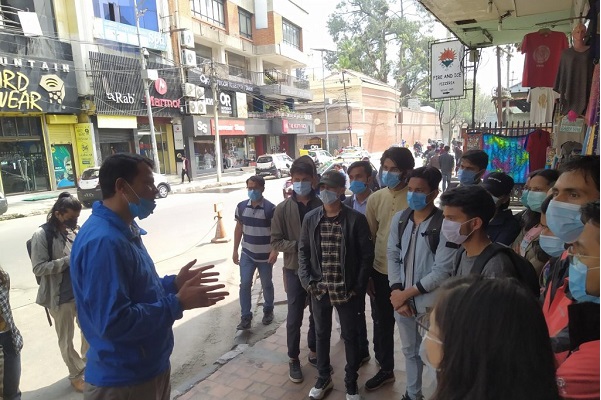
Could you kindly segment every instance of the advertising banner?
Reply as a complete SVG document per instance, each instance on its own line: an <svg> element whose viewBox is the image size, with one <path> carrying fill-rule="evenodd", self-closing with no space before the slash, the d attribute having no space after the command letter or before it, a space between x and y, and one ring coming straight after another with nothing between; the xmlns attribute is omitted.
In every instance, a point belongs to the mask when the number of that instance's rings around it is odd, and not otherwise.
<svg viewBox="0 0 601 400"><path fill-rule="evenodd" d="M56 145L51 145L52 156L57 186L58 189L75 187L76 184L75 179L75 174L73 166L73 157L71 145L65 144L58 144Z"/></svg>
<svg viewBox="0 0 601 400"><path fill-rule="evenodd" d="M80 174L86 169L95 166L95 148L93 130L91 123L79 123L75 125L75 130L76 144L78 153L79 169Z"/></svg>
<svg viewBox="0 0 601 400"><path fill-rule="evenodd" d="M464 95L464 82L465 78L463 65L464 47L462 43L458 41L446 41L446 42L431 43L430 54L430 95L431 99L440 99L456 97L460 97Z"/></svg>

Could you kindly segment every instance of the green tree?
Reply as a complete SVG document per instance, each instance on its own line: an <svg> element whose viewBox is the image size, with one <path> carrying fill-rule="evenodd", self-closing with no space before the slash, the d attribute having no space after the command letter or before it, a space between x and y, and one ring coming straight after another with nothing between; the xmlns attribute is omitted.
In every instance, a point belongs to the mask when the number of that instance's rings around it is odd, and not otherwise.
<svg viewBox="0 0 601 400"><path fill-rule="evenodd" d="M434 102L434 106L439 112L441 127L450 119L451 123L451 128L460 127L466 123L471 126L472 116L472 91L468 90L465 98L461 99L455 99L451 100L450 112L450 116L444 115L444 110L443 101L439 100ZM495 106L490 95L482 91L480 85L476 86L476 97L474 114L474 118L476 125L485 122L487 115L495 112ZM466 80L466 87L472 88L472 80Z"/></svg>

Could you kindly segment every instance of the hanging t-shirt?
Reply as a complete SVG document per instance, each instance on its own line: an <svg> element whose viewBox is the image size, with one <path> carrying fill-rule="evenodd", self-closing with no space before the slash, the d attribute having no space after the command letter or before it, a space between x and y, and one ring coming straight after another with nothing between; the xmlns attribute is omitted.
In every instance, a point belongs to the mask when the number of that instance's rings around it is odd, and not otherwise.
<svg viewBox="0 0 601 400"><path fill-rule="evenodd" d="M529 154L530 164L529 169L532 171L545 168L547 147L552 145L550 134L548 131L538 129L538 130L531 132L526 139L525 148Z"/></svg>
<svg viewBox="0 0 601 400"><path fill-rule="evenodd" d="M523 73L522 86L527 87L552 87L555 81L562 51L568 48L568 43L566 35L563 32L551 31L547 33L532 32L526 35L523 40L521 50L522 54L526 54Z"/></svg>
<svg viewBox="0 0 601 400"><path fill-rule="evenodd" d="M563 51L554 87L554 90L560 94L561 110L561 115L566 115L569 111L573 111L580 115L584 114L586 109L591 88L591 84L593 76L593 63L590 57L590 48L582 52L570 48Z"/></svg>
<svg viewBox="0 0 601 400"><path fill-rule="evenodd" d="M542 124L552 122L553 112L555 101L561 96L551 88L541 87L530 89L527 100L531 104L530 111L530 121L535 124Z"/></svg>

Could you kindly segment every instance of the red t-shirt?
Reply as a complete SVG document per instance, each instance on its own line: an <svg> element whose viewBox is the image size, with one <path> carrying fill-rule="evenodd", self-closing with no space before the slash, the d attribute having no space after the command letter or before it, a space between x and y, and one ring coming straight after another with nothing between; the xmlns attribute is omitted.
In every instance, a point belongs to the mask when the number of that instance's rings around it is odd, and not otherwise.
<svg viewBox="0 0 601 400"><path fill-rule="evenodd" d="M600 340L582 343L577 350L573 352L557 370L557 382L559 391L561 396L568 399L589 400L595 400L600 398Z"/></svg>
<svg viewBox="0 0 601 400"><path fill-rule="evenodd" d="M523 73L522 87L553 87L555 83L560 61L562 51L568 47L567 37L563 32L552 31L544 35L538 32L529 33L525 36L522 43L521 53L526 54Z"/></svg>
<svg viewBox="0 0 601 400"><path fill-rule="evenodd" d="M530 172L540 169L544 169L546 164L546 149L552 145L550 134L548 131L538 129L528 135L525 150L529 153L530 165Z"/></svg>

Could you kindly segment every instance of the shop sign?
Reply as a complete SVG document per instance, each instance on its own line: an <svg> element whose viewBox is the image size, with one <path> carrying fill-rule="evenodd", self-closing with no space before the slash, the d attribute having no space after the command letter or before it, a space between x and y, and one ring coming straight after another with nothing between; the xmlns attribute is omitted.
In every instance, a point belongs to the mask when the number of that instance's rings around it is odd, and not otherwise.
<svg viewBox="0 0 601 400"><path fill-rule="evenodd" d="M464 77L463 64L464 46L459 40L434 43L431 44L430 53L430 74L431 78L430 85L430 97L433 99L438 99L456 97L460 97L464 95Z"/></svg>
<svg viewBox="0 0 601 400"><path fill-rule="evenodd" d="M174 98L174 92L170 87L165 79L159 77L154 83L151 87L151 92L150 101L152 107L168 108L177 109L179 110L181 106L181 96ZM156 92L157 95L162 97L157 97L156 95L152 95L152 91ZM145 97L143 97L142 101L145 105Z"/></svg>
<svg viewBox="0 0 601 400"><path fill-rule="evenodd" d="M246 135L246 128L244 120L219 120L219 131L220 135L227 136L231 136ZM211 121L211 134L215 136L215 124L213 118Z"/></svg>
<svg viewBox="0 0 601 400"><path fill-rule="evenodd" d="M234 114L235 105L235 98L233 93L225 92L219 92L219 115L226 116L239 116ZM214 102L212 90L208 89L205 93L205 102L207 106L207 114L214 114L214 108L215 102Z"/></svg>
<svg viewBox="0 0 601 400"><path fill-rule="evenodd" d="M135 95L131 93L111 92L107 92L106 95L107 100L119 104L134 104L135 100Z"/></svg>
<svg viewBox="0 0 601 400"><path fill-rule="evenodd" d="M139 37L140 43L138 41L136 26L129 25L100 18L95 18L94 23L93 32L94 38L112 41L120 43L127 44L138 47L138 46L163 51L167 51L167 40L166 35L158 32L142 28L139 29L140 33Z"/></svg>
<svg viewBox="0 0 601 400"><path fill-rule="evenodd" d="M209 133L209 123L204 120L197 120L196 123L195 136L201 136L208 135ZM212 120L211 122L210 121L212 127Z"/></svg>
<svg viewBox="0 0 601 400"><path fill-rule="evenodd" d="M173 124L174 146L175 150L182 150L185 148L184 145L183 132L182 125L180 124Z"/></svg>
<svg viewBox="0 0 601 400"><path fill-rule="evenodd" d="M88 168L95 166L95 149L92 123L79 123L75 125L75 134L78 158L79 169L79 173Z"/></svg>
<svg viewBox="0 0 601 400"><path fill-rule="evenodd" d="M249 83L229 81L230 80L215 79L217 85L220 90L246 92L253 93L256 87L255 85ZM201 69L197 68L193 68L188 71L188 82L207 87L210 87L213 79L208 75L204 73Z"/></svg>
<svg viewBox="0 0 601 400"><path fill-rule="evenodd" d="M287 133L311 133L311 124L304 122L292 122L286 119L282 119L282 133L286 134Z"/></svg>

